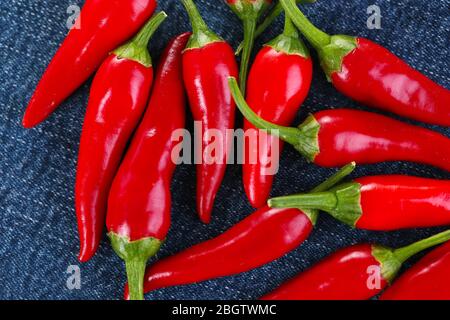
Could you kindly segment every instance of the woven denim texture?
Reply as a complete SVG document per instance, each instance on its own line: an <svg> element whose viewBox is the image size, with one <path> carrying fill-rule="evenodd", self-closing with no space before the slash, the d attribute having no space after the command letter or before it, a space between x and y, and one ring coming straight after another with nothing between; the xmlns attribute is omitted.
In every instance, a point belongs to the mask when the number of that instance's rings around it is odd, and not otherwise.
<svg viewBox="0 0 450 320"><path fill-rule="evenodd" d="M32 130L24 130L20 124L22 115L36 85L52 56L67 33L68 5L83 5L81 0L0 0L0 294L0 299L121 299L125 280L124 265L114 253L105 237L97 254L90 262L82 265L77 262L78 240L74 207L74 184L78 145L90 84L90 80L71 97L43 124ZM450 1L408 0L359 0L331 1L319 0L317 4L303 6L305 13L320 27L328 32L364 36L383 45L434 80L448 88L450 84L448 51L450 23L448 12ZM268 265L241 275L157 291L147 295L147 299L255 299L340 248L360 242L373 242L395 247L404 245L441 230L441 228L383 233L354 230L322 214L313 235L303 245L284 257ZM197 217L195 210L195 166L183 165L177 169L173 184L173 223L168 239L156 259L162 258L220 234L252 212L243 190L240 165L229 166L223 185L217 197L212 225L204 226ZM334 170L320 168L305 161L289 146L282 154L281 168L274 185L273 195L281 195L308 190L328 177ZM315 59L315 72L311 93L298 115L296 124L313 111L344 106L368 111L339 93L327 82ZM236 47L242 35L240 23L223 1L196 0L197 5L209 26ZM151 42L151 50L156 62L162 49L171 37L190 29L186 14L179 0L161 0L160 9L164 9L170 17L158 31ZM358 167L352 177L377 174L406 174L434 178L450 178L447 172L428 166L402 162ZM383 16L381 30L369 30L366 25L368 5L379 5ZM69 290L66 286L68 265L80 265L82 283L81 290ZM257 48L281 32L283 22L281 17L257 43ZM449 136L450 129L430 127Z"/></svg>

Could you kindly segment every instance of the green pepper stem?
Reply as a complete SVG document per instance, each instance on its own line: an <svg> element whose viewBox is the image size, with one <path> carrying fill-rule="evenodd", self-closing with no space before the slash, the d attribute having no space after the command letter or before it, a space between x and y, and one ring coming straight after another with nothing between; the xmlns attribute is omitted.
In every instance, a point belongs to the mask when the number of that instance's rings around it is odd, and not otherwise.
<svg viewBox="0 0 450 320"><path fill-rule="evenodd" d="M257 27L255 33L255 38L257 38L263 34L266 30L277 18L283 11L283 8L280 2L277 2L274 6L269 12L261 23ZM241 42L237 49L235 53L238 56L241 52L243 48L243 42ZM312 3L316 2L316 0L297 0L297 3Z"/></svg>
<svg viewBox="0 0 450 320"><path fill-rule="evenodd" d="M269 200L268 203L269 207L278 208L288 208L311 209L321 210L328 213L338 220L351 226L356 227L356 223L362 217L362 209L360 201L361 190L360 189L360 184L353 182L348 183L344 183L330 189L326 192L320 192L305 194L300 194L274 198Z"/></svg>
<svg viewBox="0 0 450 320"><path fill-rule="evenodd" d="M312 209L321 210L329 212L336 208L338 200L334 192L318 192L317 193L305 194L300 194L281 197L273 198L268 201L269 206L273 208L291 208Z"/></svg>
<svg viewBox="0 0 450 320"><path fill-rule="evenodd" d="M325 181L310 191L314 193L326 191L335 186L348 176L355 170L356 166L356 162L352 162L343 167L337 172Z"/></svg>
<svg viewBox="0 0 450 320"><path fill-rule="evenodd" d="M283 11L283 6L282 8L281 3L277 2L273 8L271 9L262 22L257 28L255 34L256 37L260 36L278 17Z"/></svg>
<svg viewBox="0 0 450 320"><path fill-rule="evenodd" d="M402 248L397 249L393 252L396 258L402 263L403 263L411 257L416 254L424 250L450 240L450 230L448 230L423 240L417 242Z"/></svg>
<svg viewBox="0 0 450 320"><path fill-rule="evenodd" d="M244 31L244 42L242 58L241 57L240 74L239 76L240 80L240 87L243 94L245 95L248 72L250 59L254 44L255 33L256 25L256 19L252 17L248 18L243 21Z"/></svg>
<svg viewBox="0 0 450 320"><path fill-rule="evenodd" d="M297 6L294 0L279 0L284 9L287 15L291 18L293 22L300 30L316 50L327 45L331 42L331 36L314 26L300 10Z"/></svg>
<svg viewBox="0 0 450 320"><path fill-rule="evenodd" d="M122 59L127 59L136 61L147 67L152 67L152 60L149 52L147 47L150 39L164 20L167 18L167 14L163 11L162 11L150 19L145 25L138 33L138 34L129 41L112 52Z"/></svg>
<svg viewBox="0 0 450 320"><path fill-rule="evenodd" d="M274 8L269 13L263 21L256 29L254 35L255 38L259 37L273 22L281 13L283 10L281 4L277 3ZM239 45L235 52L236 56L240 55L244 47L244 41L242 41Z"/></svg>
<svg viewBox="0 0 450 320"><path fill-rule="evenodd" d="M322 192L326 191L339 183L349 175L353 172L356 167L356 163L353 162L343 167L337 172L330 177L325 181L311 190L312 193ZM314 225L317 221L319 213L319 210L313 209L303 209L303 211L310 219Z"/></svg>
<svg viewBox="0 0 450 320"><path fill-rule="evenodd" d="M133 39L132 41L138 46L147 47L150 40L153 35L159 27L163 21L167 18L167 14L163 11L157 14L151 19L147 22L147 23L138 33Z"/></svg>
<svg viewBox="0 0 450 320"><path fill-rule="evenodd" d="M297 30L293 24L292 21L286 13L285 18L284 29L283 33L286 37L297 38L299 37L298 31Z"/></svg>
<svg viewBox="0 0 450 320"><path fill-rule="evenodd" d="M144 300L143 285L144 275L147 261L159 251L162 241L153 237L144 238L136 241L132 241L126 236L122 236L112 231L108 233L108 235L111 241L111 245L118 256L125 262L131 300Z"/></svg>
<svg viewBox="0 0 450 320"><path fill-rule="evenodd" d="M229 86L233 97L239 109L247 120L258 128L266 131L271 134L292 145L296 150L310 161L314 161L315 157L320 153L318 142L318 134L320 129L320 125L313 116L308 117L306 121L297 128L281 126L266 121L257 115L247 104L238 86L235 78L229 76Z"/></svg>
<svg viewBox="0 0 450 320"><path fill-rule="evenodd" d="M247 120L248 120L254 125L258 128L268 131L271 134L291 144L297 144L299 139L301 139L301 132L299 129L295 128L280 126L266 121L258 116L248 105L245 100L241 91L240 90L236 80L234 77L229 77L229 82L230 90L235 101L239 109Z"/></svg>
<svg viewBox="0 0 450 320"><path fill-rule="evenodd" d="M186 49L201 48L211 43L223 41L220 37L211 30L209 28L201 16L196 6L192 0L181 0L186 9L192 26L193 32L187 44Z"/></svg>
<svg viewBox="0 0 450 320"><path fill-rule="evenodd" d="M125 262L130 296L130 300L144 300L144 292L143 285L146 266L146 260L126 260Z"/></svg>
<svg viewBox="0 0 450 320"><path fill-rule="evenodd" d="M201 16L196 6L192 0L181 0L187 12L192 26L193 32L194 33L200 33L209 30L209 29L205 22Z"/></svg>

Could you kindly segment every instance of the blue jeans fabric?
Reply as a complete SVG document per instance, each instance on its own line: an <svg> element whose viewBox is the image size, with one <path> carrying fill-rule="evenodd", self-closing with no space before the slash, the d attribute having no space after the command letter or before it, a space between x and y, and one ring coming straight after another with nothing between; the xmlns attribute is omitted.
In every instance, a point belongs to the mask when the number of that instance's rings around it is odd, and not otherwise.
<svg viewBox="0 0 450 320"><path fill-rule="evenodd" d="M38 80L66 33L67 7L73 4L83 5L81 0L2 0L0 4L0 285L0 299L121 299L125 280L124 265L114 253L105 238L96 256L88 263L81 265L77 262L78 241L74 208L74 182L78 145L85 107L87 102L90 80L71 97L43 124L32 130L24 130L20 124L22 115ZM364 36L385 46L419 70L446 87L450 87L448 50L450 23L448 12L450 1L406 0L348 0L344 1L319 1L315 4L303 6L305 13L319 26L328 32ZM322 214L314 232L308 241L285 257L258 269L243 274L187 286L164 289L147 295L147 299L254 299L273 289L286 280L338 249L359 242L373 242L395 247L404 245L441 230L441 228L383 233L354 230ZM230 165L216 202L213 223L205 227L197 218L194 205L195 193L195 167L183 164L177 169L173 184L173 224L167 241L158 255L157 259L170 255L190 246L218 235L253 211L245 197L241 180L241 168L237 165ZM287 147L282 156L281 167L273 189L273 195L281 195L308 190L328 177L334 170L320 168L305 161L292 148ZM345 107L368 110L338 93L327 81L316 60L314 78L310 95L298 115L296 124L312 112L328 108ZM195 0L210 27L236 47L242 36L240 23L223 1ZM155 59L172 36L191 29L180 0L164 0L160 5L170 16L151 41L151 51ZM402 162L358 167L353 176L380 174L406 174L434 178L450 178L448 173L428 166ZM366 25L368 5L377 4L383 16L381 30L369 30ZM69 290L66 285L69 265L81 266L81 290ZM257 48L280 32L283 24L281 17L257 43ZM435 126L430 127L449 136L450 129Z"/></svg>

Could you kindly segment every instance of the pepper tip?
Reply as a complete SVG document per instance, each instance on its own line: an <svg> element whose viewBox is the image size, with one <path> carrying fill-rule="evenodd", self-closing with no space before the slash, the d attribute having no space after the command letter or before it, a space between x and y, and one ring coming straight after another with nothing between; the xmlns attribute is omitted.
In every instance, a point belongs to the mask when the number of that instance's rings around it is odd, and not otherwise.
<svg viewBox="0 0 450 320"><path fill-rule="evenodd" d="M79 255L78 257L78 261L82 263L85 263L89 261L90 259L90 258L82 256Z"/></svg>
<svg viewBox="0 0 450 320"><path fill-rule="evenodd" d="M22 126L26 129L30 129L34 128L37 124L38 123L33 123L35 122L29 120L29 118L25 115L22 120Z"/></svg>
<svg viewBox="0 0 450 320"><path fill-rule="evenodd" d="M93 256L95 252L96 251L87 251L87 250L82 248L79 253L78 256L78 258L79 262L84 263L88 262Z"/></svg>
<svg viewBox="0 0 450 320"><path fill-rule="evenodd" d="M211 223L211 215L200 215L200 218L201 222L207 225Z"/></svg>

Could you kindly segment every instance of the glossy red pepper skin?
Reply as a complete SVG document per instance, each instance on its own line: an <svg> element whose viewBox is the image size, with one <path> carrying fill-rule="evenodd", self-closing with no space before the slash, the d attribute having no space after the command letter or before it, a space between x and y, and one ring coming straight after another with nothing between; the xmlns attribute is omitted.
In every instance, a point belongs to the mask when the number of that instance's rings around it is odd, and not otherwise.
<svg viewBox="0 0 450 320"><path fill-rule="evenodd" d="M395 113L409 118L428 123L450 126L450 110L449 106L450 96L450 91L436 83L412 67L383 47L369 40L362 38L357 38L357 48L345 56L342 63L342 70L331 75L333 85L345 95L361 103Z"/></svg>
<svg viewBox="0 0 450 320"><path fill-rule="evenodd" d="M450 242L434 250L427 255L402 275L381 295L380 300L450 300L450 279L449 275L450 265Z"/></svg>
<svg viewBox="0 0 450 320"><path fill-rule="evenodd" d="M405 228L428 227L446 225L450 224L450 180L442 180L428 179L408 176L390 175L388 176L381 176L367 177L355 179L356 183L360 184L361 196L360 202L362 213L356 224L356 228L385 231L394 230Z"/></svg>
<svg viewBox="0 0 450 320"><path fill-rule="evenodd" d="M231 146L231 138L227 139L227 131L234 128L236 106L227 83L228 77L232 76L236 77L238 73L238 68L232 47L225 41L209 29L192 0L181 0L189 16L193 31L183 55L183 77L194 121L201 123L201 132L195 132L195 152L201 162L197 167L197 211L202 222L210 223L215 197L220 187L226 170L228 156Z"/></svg>
<svg viewBox="0 0 450 320"><path fill-rule="evenodd" d="M80 239L80 252L79 259L84 262L90 259L98 247L101 240L103 228L105 221L107 199L110 187L126 147L127 143L138 123L145 109L153 79L153 67L146 67L138 62L126 59L120 59L113 53L102 65L97 73L93 82L82 133L79 152L75 192L76 206Z"/></svg>
<svg viewBox="0 0 450 320"><path fill-rule="evenodd" d="M220 187L226 170L230 144L226 137L226 131L234 128L235 114L235 105L227 85L227 76L237 76L238 70L233 51L230 45L223 41L217 41L200 48L187 49L183 55L183 76L194 120L202 123L202 131L201 150L203 155L207 147L211 142L206 132L211 129L220 131L223 138L220 142L224 148L221 159L216 163L208 164L205 156L201 164L197 165L197 209L201 220L205 223L210 223L215 197Z"/></svg>
<svg viewBox="0 0 450 320"><path fill-rule="evenodd" d="M384 278L380 279L380 287L369 290L368 281L368 269L373 266L376 267L381 267L380 262L375 259L372 253L372 246L368 244L361 244L340 250L303 273L284 284L272 292L262 297L262 300L365 300L370 298L378 293L389 284Z"/></svg>
<svg viewBox="0 0 450 320"><path fill-rule="evenodd" d="M269 199L269 206L277 208L297 208L323 210L330 214L337 219L355 228L378 231L388 231L409 228L417 228L441 226L450 224L450 180L439 180L397 175L386 175L382 176L373 176L356 179L352 182L339 185L326 192L294 195Z"/></svg>
<svg viewBox="0 0 450 320"><path fill-rule="evenodd" d="M108 235L114 250L125 263L128 280L130 284L130 297L134 300L144 300L143 283L145 269L148 259L156 254L166 237L170 226L171 198L170 190L172 177L177 160L173 158L173 151L177 143L173 138L174 131L183 129L185 122L185 98L182 77L182 53L190 36L189 32L185 33L171 41L163 54L160 66L158 70L156 82L147 111L141 124L137 130L127 153L114 180L109 196L107 220Z"/></svg>
<svg viewBox="0 0 450 320"><path fill-rule="evenodd" d="M53 58L41 79L29 103L23 119L23 126L30 129L43 121L68 97L82 84L83 84L102 63L108 55L112 51L138 31L141 26L148 20L155 10L156 0L87 0L81 11L79 20L80 28L71 30Z"/></svg>
<svg viewBox="0 0 450 320"><path fill-rule="evenodd" d="M432 165L450 172L450 139L439 133L417 126L410 125L384 116L368 112L345 109L337 109L318 112L314 116L320 127L318 135L319 152L314 159L314 163L327 167L339 166L353 160L361 164L369 164L387 161L408 161Z"/></svg>
<svg viewBox="0 0 450 320"><path fill-rule="evenodd" d="M176 165L172 160L172 151L176 143L172 138L173 131L184 128L185 122L185 95L182 80L181 56L191 33L184 33L173 39L168 45L161 58L161 63L157 70L154 86L150 101L143 119L135 133L130 146L115 178L109 196L107 223L108 230L127 237L132 241L148 237L153 237L161 240L165 239L170 226L171 199L170 188L172 176Z"/></svg>
<svg viewBox="0 0 450 320"><path fill-rule="evenodd" d="M310 88L312 77L312 61L310 57L304 57L299 54L290 54L266 45L257 55L250 71L247 86L247 101L249 105L258 115L264 119L280 125L290 125L294 119L300 107L307 96ZM272 164L267 164L267 159L273 159L271 150L276 137L264 138L263 133L256 131L255 137L259 140L268 142L261 146L265 149L258 149L256 163L251 164L249 160L252 151L249 142L245 146L245 161L243 165L243 179L245 191L250 202L256 209L265 205L270 194L273 182L274 176L266 172L267 166ZM257 130L251 123L244 120L244 131ZM282 149L282 142L279 142L280 153Z"/></svg>
<svg viewBox="0 0 450 320"><path fill-rule="evenodd" d="M147 48L150 38L167 16L163 11L147 22L143 28L129 41L113 51L101 66L94 79L82 132L79 153L75 192L75 201L80 239L80 249L79 260L84 262L90 259L95 252L100 242L105 219L108 196L112 182L131 136L141 118L147 103L153 81L153 70L151 58Z"/></svg>
<svg viewBox="0 0 450 320"><path fill-rule="evenodd" d="M450 91L436 83L410 66L385 48L373 42L366 39L344 35L331 35L327 34L313 25L300 10L296 5L294 0L280 0L285 12L317 51L322 66L328 78L338 90L355 100L374 107L427 123L450 126L450 111L448 107L448 101L450 101Z"/></svg>
<svg viewBox="0 0 450 320"><path fill-rule="evenodd" d="M145 278L145 291L171 286L198 282L223 276L229 276L248 271L274 260L289 252L302 243L309 235L317 219L318 212L313 210L301 211L297 209L279 210L271 210L267 206L258 210L220 236L192 247L174 256L161 260L147 270ZM337 184L354 170L356 164L350 163L341 169L335 174L312 190L317 192L327 190ZM128 299L128 286L125 293L125 298Z"/></svg>
<svg viewBox="0 0 450 320"><path fill-rule="evenodd" d="M450 239L450 229L443 232L398 249L393 249L378 245L360 244L342 249L321 261L313 267L298 275L261 299L265 300L366 300L380 293L395 278L405 261L421 251L445 242Z"/></svg>
<svg viewBox="0 0 450 320"><path fill-rule="evenodd" d="M450 172L450 139L440 133L417 126L410 125L387 117L368 112L346 109L338 109L321 111L310 116L300 125L296 128L281 126L264 120L251 110L240 92L235 79L229 78L229 84L236 102L243 115L256 126L267 131L292 145L295 149L309 160L320 166L329 167L340 166L353 160L359 164L369 164L390 161L409 161L432 165Z"/></svg>
<svg viewBox="0 0 450 320"><path fill-rule="evenodd" d="M244 272L255 268L277 259L298 246L308 237L313 227L311 220L307 215L296 209L276 210L265 207L260 209L218 237L194 246L176 255L159 261L149 268L146 273L144 287L145 292L172 286L195 283L224 276L228 276ZM128 297L127 289L124 297Z"/></svg>

